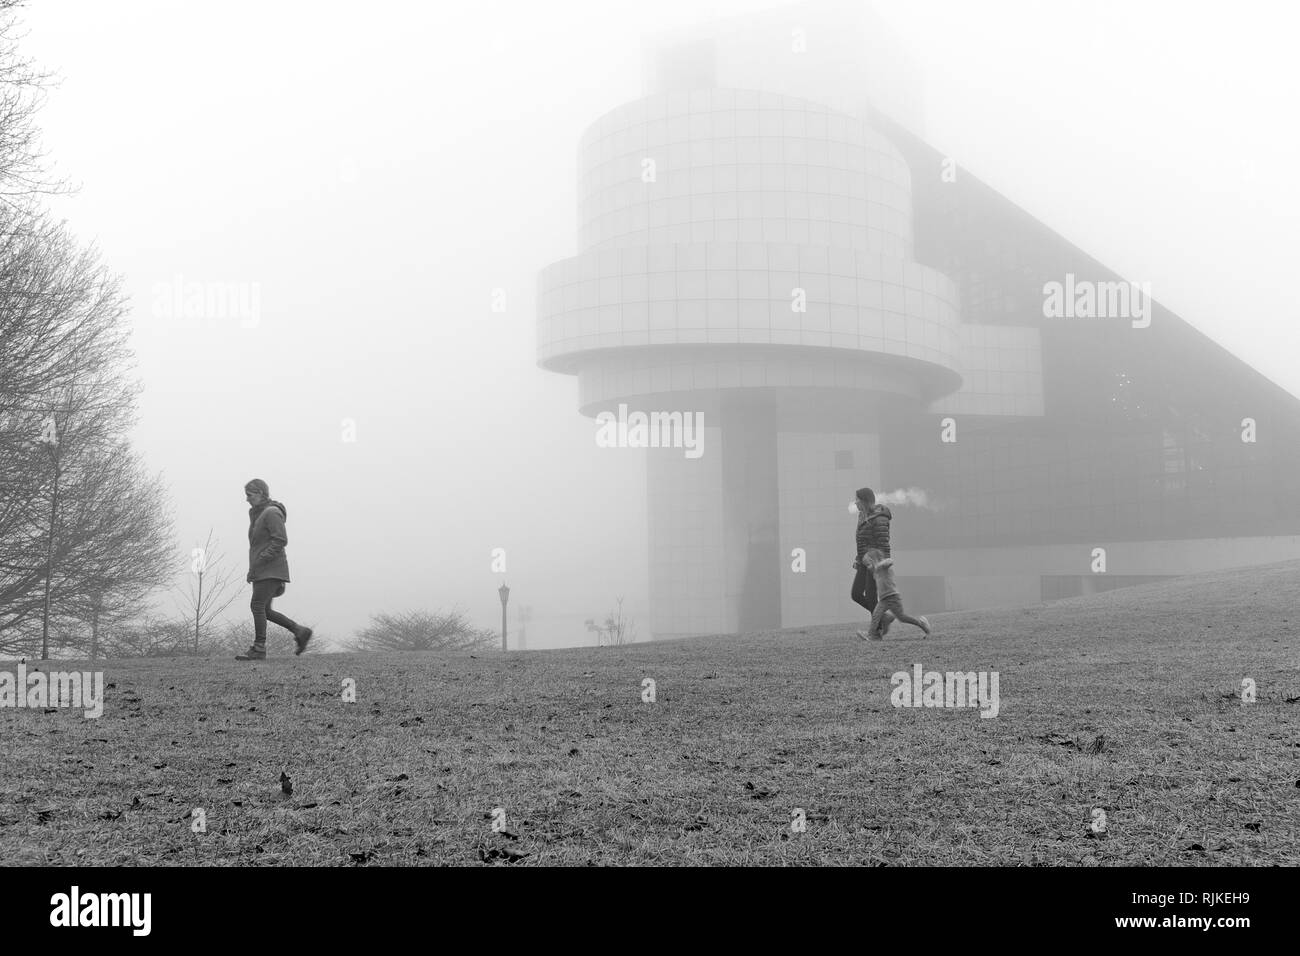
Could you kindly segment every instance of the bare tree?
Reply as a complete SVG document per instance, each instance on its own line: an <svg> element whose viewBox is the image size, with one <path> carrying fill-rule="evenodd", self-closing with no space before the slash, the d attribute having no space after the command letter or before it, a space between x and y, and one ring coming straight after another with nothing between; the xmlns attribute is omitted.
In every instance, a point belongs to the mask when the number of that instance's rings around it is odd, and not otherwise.
<svg viewBox="0 0 1300 956"><path fill-rule="evenodd" d="M124 437L133 423L138 386L128 378L125 306L117 281L100 266L93 252L78 250L63 228L0 203L0 650L32 650L32 617L41 619L43 654L48 653L48 635L53 619L90 621L92 633L101 617L136 601L146 590L167 583L171 533L161 481L147 477ZM26 231L4 228L18 218L30 224Z"/></svg>
<svg viewBox="0 0 1300 956"><path fill-rule="evenodd" d="M386 614L371 615L371 624L357 635L352 649L359 651L490 650L499 647L499 636L492 630L473 627L463 613L458 611L441 612L412 611L394 615Z"/></svg>
<svg viewBox="0 0 1300 956"><path fill-rule="evenodd" d="M118 622L104 629L102 641L106 657L115 659L149 657L174 657L189 654L189 639L188 622L180 619L156 616L149 616L141 619Z"/></svg>
<svg viewBox="0 0 1300 956"><path fill-rule="evenodd" d="M141 595L167 581L171 534L161 481L147 477L125 440L133 421L138 386L128 378L130 363L125 297L93 248L83 248L43 210L43 199L68 188L48 173L35 119L51 79L20 54L16 14L22 0L0 0L0 650L29 652L39 644L43 655L67 645L90 623L90 649L95 653L100 623L135 612Z"/></svg>
<svg viewBox="0 0 1300 956"><path fill-rule="evenodd" d="M20 35L16 13L25 0L0 0L0 204L13 209L28 209L35 196L69 191L67 184L49 174L35 119L44 101L46 91L54 82L50 74L35 67L31 60L20 55L18 50Z"/></svg>
<svg viewBox="0 0 1300 956"><path fill-rule="evenodd" d="M227 563L226 556L219 548L210 528L204 546L191 549L189 571L179 591L179 600L186 620L193 624L192 654L200 654L203 646L203 634L237 597L242 581L235 568Z"/></svg>
<svg viewBox="0 0 1300 956"><path fill-rule="evenodd" d="M93 652L97 623L136 614L146 594L169 583L174 546L170 509L161 478L148 476L135 453L121 440L88 455L87 469L71 468L63 500L61 538L56 542L63 593L58 607L63 615L92 623L91 647Z"/></svg>
<svg viewBox="0 0 1300 956"><path fill-rule="evenodd" d="M89 650L96 654L99 623L136 612L144 594L169 582L174 551L169 508L160 478L150 478L125 440L116 433L129 418L130 404L103 388L97 390L68 388L41 428L49 470L26 487L10 488L10 525L0 527L0 649L34 651L33 618L40 618L41 656L48 656L48 638L53 622L81 621L90 625Z"/></svg>
<svg viewBox="0 0 1300 956"><path fill-rule="evenodd" d="M603 622L598 622L594 619L587 619L586 624L587 631L596 633L597 646L608 645L614 646L635 642L635 626L633 621L625 617L623 611L624 598L619 596L616 600L616 609L609 612Z"/></svg>

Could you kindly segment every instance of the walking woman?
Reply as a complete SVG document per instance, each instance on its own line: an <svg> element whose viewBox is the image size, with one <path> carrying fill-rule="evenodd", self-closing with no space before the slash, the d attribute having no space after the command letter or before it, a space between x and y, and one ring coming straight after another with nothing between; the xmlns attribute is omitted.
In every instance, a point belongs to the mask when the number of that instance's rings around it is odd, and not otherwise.
<svg viewBox="0 0 1300 956"><path fill-rule="evenodd" d="M890 558L890 525L892 514L887 506L877 504L874 490L865 486L856 492L856 504L858 515L855 537L856 557L852 565L855 573L851 591L851 599L871 614L875 611L878 600L876 583L871 568L865 558L868 551L875 550L881 553L882 558ZM887 633L893 619L892 613L888 610L883 613L880 630L881 634Z"/></svg>
<svg viewBox="0 0 1300 956"><path fill-rule="evenodd" d="M249 571L246 580L254 586L251 604L255 634L253 645L236 660L266 660L266 633L268 620L292 632L296 643L295 655L301 655L312 636L312 628L300 626L290 619L272 609L272 600L284 594L289 577L286 553L287 537L285 526L288 511L282 503L270 500L267 482L255 478L245 485L245 496L250 506L249 548Z"/></svg>

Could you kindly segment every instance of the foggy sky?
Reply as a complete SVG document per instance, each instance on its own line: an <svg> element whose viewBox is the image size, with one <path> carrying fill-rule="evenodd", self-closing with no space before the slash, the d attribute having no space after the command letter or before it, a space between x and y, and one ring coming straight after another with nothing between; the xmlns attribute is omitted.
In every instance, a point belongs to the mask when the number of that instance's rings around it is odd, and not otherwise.
<svg viewBox="0 0 1300 956"><path fill-rule="evenodd" d="M485 628L500 625L491 549L506 548L512 604L534 607L529 647L591 642L580 621L603 614L622 594L647 639L644 452L595 447L593 422L576 412L576 379L537 368L534 311L537 270L576 251L576 148L581 131L607 110L640 96L642 34L774 5L740 2L370 3L230 2L213 5L65 0L26 9L23 52L62 77L39 118L54 166L82 188L55 208L79 237L96 243L132 298L137 373L145 385L134 439L151 469L166 473L176 511L179 549L199 544L211 525L243 578L247 523L242 483L260 476L287 506L292 582L283 610L333 640L347 638L375 612L459 606ZM1154 298L1292 392L1300 394L1296 228L1300 221L1300 74L1282 4L881 1L874 6L894 27L926 81L926 138L968 170L1127 279L1150 282ZM178 280L258 285L259 321L180 321L157 314L156 286ZM341 441L342 419L356 420L356 442ZM506 290L506 312L490 310L496 288ZM247 616L247 587L230 614Z"/></svg>

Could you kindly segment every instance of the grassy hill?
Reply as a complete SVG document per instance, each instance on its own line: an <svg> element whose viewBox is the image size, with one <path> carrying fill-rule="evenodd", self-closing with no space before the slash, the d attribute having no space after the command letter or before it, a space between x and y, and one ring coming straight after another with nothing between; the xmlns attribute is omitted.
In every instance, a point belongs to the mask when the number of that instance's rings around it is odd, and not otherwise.
<svg viewBox="0 0 1300 956"><path fill-rule="evenodd" d="M862 643L849 625L605 648L481 655L310 655L255 664L169 660L101 664L107 685L104 716L88 721L78 711L0 710L0 859L12 864L627 864L1246 864L1300 864L1300 561L1192 577L1033 607L936 615L934 638L897 624L883 643ZM1001 712L988 720L972 709L895 708L889 676L915 664L938 671L998 671ZM1243 676L1257 682L1256 702L1239 700ZM191 832L194 808L205 810L206 833ZM656 702L641 701L646 676L656 681ZM1096 808L1107 815L1104 836L1090 829ZM356 703L340 699L346 678L356 681ZM493 832L493 808L503 809L506 834ZM807 829L792 832L793 809L803 809ZM272 650L287 653L288 639L272 637Z"/></svg>

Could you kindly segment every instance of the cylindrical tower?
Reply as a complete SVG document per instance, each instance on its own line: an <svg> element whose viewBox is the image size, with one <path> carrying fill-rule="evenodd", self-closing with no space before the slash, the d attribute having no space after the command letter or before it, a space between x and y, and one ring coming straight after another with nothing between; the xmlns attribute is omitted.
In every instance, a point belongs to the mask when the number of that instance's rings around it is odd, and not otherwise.
<svg viewBox="0 0 1300 956"><path fill-rule="evenodd" d="M545 267L539 279L538 363L578 377L580 410L703 413L704 454L692 458L675 449L654 449L648 459L651 630L656 637L770 628L844 619L853 526L844 508L855 487L880 481L878 434L882 417L907 404L923 407L960 387L957 291L950 278L912 260L911 172L899 151L869 124L865 112L829 106L856 102L831 83L821 99L807 69L790 73L798 96L777 92L767 74L761 90L726 86L727 43L753 46L753 34L732 26L659 46L652 94L605 113L580 140L578 254ZM848 68L821 60L818 69L833 80ZM791 13L767 28L783 39Z"/></svg>

